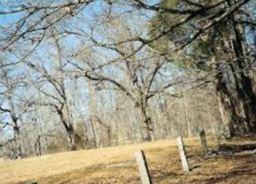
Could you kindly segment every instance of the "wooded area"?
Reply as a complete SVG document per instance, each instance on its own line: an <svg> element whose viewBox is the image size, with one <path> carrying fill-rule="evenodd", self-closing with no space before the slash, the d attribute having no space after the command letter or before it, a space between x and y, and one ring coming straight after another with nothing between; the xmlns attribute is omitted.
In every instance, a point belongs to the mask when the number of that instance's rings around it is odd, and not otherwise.
<svg viewBox="0 0 256 184"><path fill-rule="evenodd" d="M189 137L197 135L204 128L209 136L210 134L222 139L256 133L256 126L256 2L252 0L94 0L33 1L28 0L20 2L0 2L0 155L13 159L68 150L89 149L163 139L182 135Z"/></svg>

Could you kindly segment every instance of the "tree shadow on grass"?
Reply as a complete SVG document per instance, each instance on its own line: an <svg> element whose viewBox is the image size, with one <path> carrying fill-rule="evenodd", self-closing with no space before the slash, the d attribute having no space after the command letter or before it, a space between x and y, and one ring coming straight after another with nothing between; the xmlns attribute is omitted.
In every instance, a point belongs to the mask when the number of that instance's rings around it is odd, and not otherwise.
<svg viewBox="0 0 256 184"><path fill-rule="evenodd" d="M221 181L225 181L232 178L232 177L237 176L235 177L240 176L244 176L242 175L250 176L248 175L253 176L255 176L256 174L256 170L254 169L246 169L244 170L234 170L227 173L225 173L215 176L209 176L209 178L202 180L202 183L209 184L214 184Z"/></svg>

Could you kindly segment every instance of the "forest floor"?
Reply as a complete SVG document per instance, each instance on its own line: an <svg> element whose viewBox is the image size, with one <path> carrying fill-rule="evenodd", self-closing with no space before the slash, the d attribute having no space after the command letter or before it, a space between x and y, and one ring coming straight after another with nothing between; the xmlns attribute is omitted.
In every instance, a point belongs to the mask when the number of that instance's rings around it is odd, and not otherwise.
<svg viewBox="0 0 256 184"><path fill-rule="evenodd" d="M164 140L155 142L99 149L95 150L87 150L71 152L66 152L18 160L0 160L0 184L11 183L28 183L35 181L39 184L46 184L50 183L63 184L79 184L83 183L88 184L111 184L115 183L122 184L140 184L140 180L137 167L135 162L134 153L140 149L144 149L148 161L150 173L154 184L166 184L185 183L189 184L200 183L210 184L217 183L233 184L237 183L242 184L256 184L256 154L239 155L214 155L210 157L204 157L200 150L199 139L185 139L186 148L189 156L189 160L192 170L190 173L184 174L182 170L177 146L176 145L176 140ZM256 140L249 139L247 140L236 140L226 143L228 150L232 147L239 148L239 145L247 145L247 147L256 145ZM209 140L209 146L211 150L216 149L218 144L213 140Z"/></svg>

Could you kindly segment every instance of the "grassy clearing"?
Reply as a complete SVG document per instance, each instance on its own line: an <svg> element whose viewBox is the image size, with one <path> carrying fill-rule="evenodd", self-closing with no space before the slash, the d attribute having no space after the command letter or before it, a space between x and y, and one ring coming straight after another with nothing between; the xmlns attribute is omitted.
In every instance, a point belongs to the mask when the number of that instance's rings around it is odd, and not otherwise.
<svg viewBox="0 0 256 184"><path fill-rule="evenodd" d="M36 181L40 184L53 183L61 184L68 183L77 184L84 183L89 184L118 183L122 184L130 183L139 184L140 182L138 173L133 153L140 149L144 149L149 163L150 172L153 178L153 182L158 184L183 183L219 183L232 184L237 183L254 184L256 180L256 155L238 156L218 156L206 159L201 155L199 142L196 138L190 140L185 140L189 156L189 160L193 169L191 173L187 174L183 174L179 158L178 150L176 144L176 140L166 140L149 143L123 146L93 150L60 153L56 154L46 155L45 156L12 161L8 160L0 160L0 183L24 183L28 181ZM214 141L211 141L210 145L211 149L215 147ZM252 141L248 140L249 144Z"/></svg>

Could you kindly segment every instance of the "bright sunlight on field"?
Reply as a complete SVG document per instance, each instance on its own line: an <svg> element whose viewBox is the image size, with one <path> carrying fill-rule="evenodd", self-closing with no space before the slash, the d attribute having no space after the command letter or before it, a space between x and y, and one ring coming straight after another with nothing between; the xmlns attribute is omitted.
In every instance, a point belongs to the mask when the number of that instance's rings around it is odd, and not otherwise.
<svg viewBox="0 0 256 184"><path fill-rule="evenodd" d="M185 139L188 153L189 161L192 167L192 171L187 174L183 174L176 144L176 140L166 140L149 143L123 146L111 148L105 148L94 150L89 150L70 152L47 155L41 157L29 158L15 161L5 160L0 160L0 173L1 183L23 183L35 181L41 184L50 183L86 183L90 184L107 183L141 183L134 156L135 151L142 149L144 150L149 164L149 169L154 183L226 183L255 183L256 179L256 167L255 163L256 159L255 155L233 156L216 156L205 158L201 155L199 140L195 139L189 140ZM211 150L215 147L213 139L210 143Z"/></svg>

